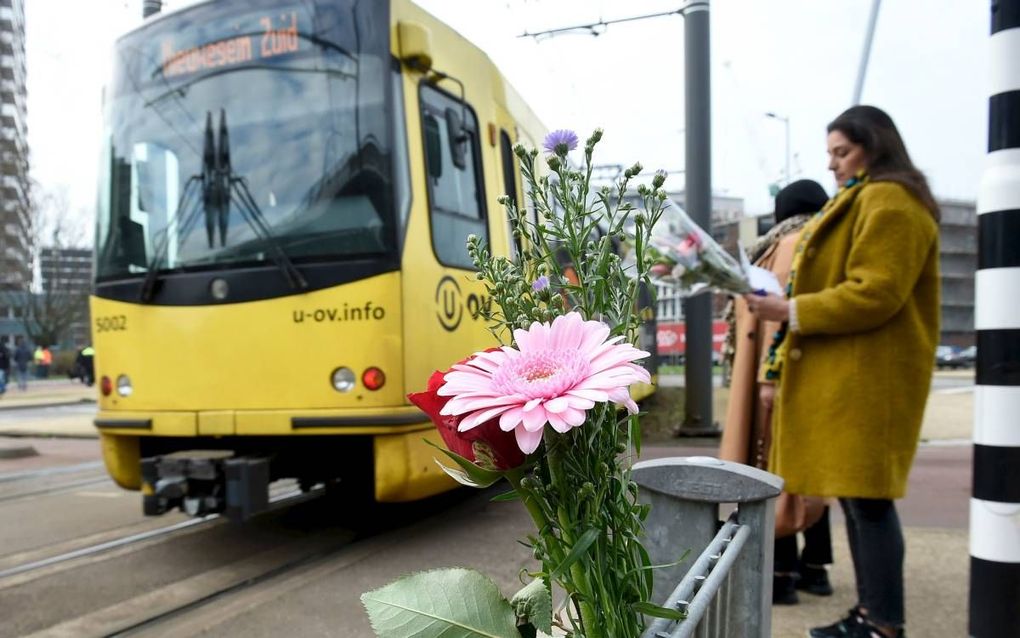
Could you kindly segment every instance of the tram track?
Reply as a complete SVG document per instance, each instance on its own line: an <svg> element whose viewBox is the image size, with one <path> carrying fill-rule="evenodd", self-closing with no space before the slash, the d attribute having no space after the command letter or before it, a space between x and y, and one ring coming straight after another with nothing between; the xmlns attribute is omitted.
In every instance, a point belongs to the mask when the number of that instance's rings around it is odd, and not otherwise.
<svg viewBox="0 0 1020 638"><path fill-rule="evenodd" d="M392 555L407 543L409 527L445 525L448 518L458 518L489 498L467 492L448 494L426 503L377 505L351 508L350 502L306 495L294 499L285 492L274 492L272 501L279 511L236 526L222 516L194 522L171 533L153 529L151 536L114 548L82 547L88 554L37 557L33 566L22 560L16 565L22 572L5 577L0 571L0 616L14 612L9 627L0 622L0 638L29 637L126 636L191 637L201 635L235 635L231 628L293 596L301 597L328 584L330 591L349 577L362 580L368 565ZM43 607L35 603L44 597L51 602ZM315 500L284 508L306 499Z"/></svg>
<svg viewBox="0 0 1020 638"><path fill-rule="evenodd" d="M108 476L103 475L72 481L62 482L41 488L24 491L18 491L8 494L4 494L0 493L0 503L4 503L29 498L63 493L84 487L102 484L112 484Z"/></svg>
<svg viewBox="0 0 1020 638"><path fill-rule="evenodd" d="M102 462L92 462L66 466L54 467L4 474L0 474L0 504L33 497L64 493L70 490L111 482L109 477L104 470Z"/></svg>
<svg viewBox="0 0 1020 638"><path fill-rule="evenodd" d="M309 542L303 541L305 552L276 564L262 556L263 565L260 571L231 582L225 582L219 587L156 613L137 618L131 624L103 634L104 638L121 638L150 635L164 637L194 635L195 631L208 628L238 608L249 607L317 578L324 572L339 569L349 561L335 561L351 543L352 538L342 538L323 543L313 543L318 547L307 553Z"/></svg>
<svg viewBox="0 0 1020 638"><path fill-rule="evenodd" d="M14 564L10 564L12 557L0 557L0 590L13 585L20 584L33 577L35 573L50 573L52 569L84 559L124 549L150 541L155 541L189 530L224 522L225 518L218 514L212 514L199 518L192 518L169 525L123 534L118 530L112 538L109 532L90 536L84 544L73 541L61 545L59 553L48 552L46 547L13 556ZM271 490L269 512L319 497L323 492L321 488L303 492L289 481ZM7 562L8 567L2 567Z"/></svg>
<svg viewBox="0 0 1020 638"><path fill-rule="evenodd" d="M339 558L360 535L350 528L325 527L308 534L286 534L281 543L218 565L185 578L150 588L111 604L93 606L91 610L48 627L21 634L37 638L72 636L193 636L196 632L194 627L215 625L224 614L238 607L249 608L253 600L271 600L282 591L304 584L325 570L332 571L368 553L356 550L348 559ZM272 496L270 510L277 510L314 499L325 490L318 488L306 493L285 492ZM203 519L191 519L189 527L176 525L154 530L146 536L152 538L158 533L172 534L170 528L195 531L202 525L228 524L226 519L215 514ZM72 561L78 556L60 556L51 558L50 563L64 559ZM365 543L358 541L357 546L372 545L371 532ZM3 572L0 572L0 591L4 588ZM36 569L46 569L41 563Z"/></svg>

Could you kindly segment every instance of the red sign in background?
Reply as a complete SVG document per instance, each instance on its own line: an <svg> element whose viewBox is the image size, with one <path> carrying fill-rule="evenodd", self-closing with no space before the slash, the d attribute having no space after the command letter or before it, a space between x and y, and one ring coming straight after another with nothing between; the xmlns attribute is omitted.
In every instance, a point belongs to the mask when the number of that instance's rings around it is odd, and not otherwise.
<svg viewBox="0 0 1020 638"><path fill-rule="evenodd" d="M657 323L657 350L659 355L681 354L685 353L685 323ZM723 321L713 321L713 350L720 353L727 331L727 324Z"/></svg>

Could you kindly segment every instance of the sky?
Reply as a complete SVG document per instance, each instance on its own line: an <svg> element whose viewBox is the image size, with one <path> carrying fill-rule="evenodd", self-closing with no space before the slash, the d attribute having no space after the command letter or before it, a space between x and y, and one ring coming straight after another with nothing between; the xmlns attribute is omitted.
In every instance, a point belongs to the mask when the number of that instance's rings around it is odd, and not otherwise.
<svg viewBox="0 0 1020 638"><path fill-rule="evenodd" d="M679 0L417 0L419 4L485 50L549 128L572 128L584 137L597 126L606 130L595 163L629 165L638 160L649 170L672 170L667 187L684 188L683 18L676 15L607 26L597 37L583 31L541 40L519 37L522 33L675 10L684 3ZM872 0L711 0L712 166L714 192L744 198L747 214L771 212L770 184L785 180L785 125L764 115L773 112L788 119L792 178L814 178L832 194L836 186L826 167L825 125L850 105ZM928 177L937 198L975 199L986 146L989 7L987 0L883 0L861 101L884 108L896 121L915 163ZM102 87L110 73L112 43L117 36L141 23L141 0L30 0L26 5L29 139L32 177L46 190L65 196L70 212L87 228L95 205L101 122ZM195 0L164 0L166 10L193 4Z"/></svg>

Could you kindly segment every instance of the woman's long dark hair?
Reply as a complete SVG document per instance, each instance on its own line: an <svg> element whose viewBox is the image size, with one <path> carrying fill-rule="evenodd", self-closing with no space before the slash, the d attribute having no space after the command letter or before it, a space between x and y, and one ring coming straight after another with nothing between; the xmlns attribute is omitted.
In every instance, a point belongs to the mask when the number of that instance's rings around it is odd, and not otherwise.
<svg viewBox="0 0 1020 638"><path fill-rule="evenodd" d="M940 218L939 208L921 171L917 169L911 160L901 136L890 116L877 107L861 105L846 110L828 125L827 132L840 131L852 142L863 146L868 162L868 173L872 181L892 181L902 184L928 209L937 222Z"/></svg>

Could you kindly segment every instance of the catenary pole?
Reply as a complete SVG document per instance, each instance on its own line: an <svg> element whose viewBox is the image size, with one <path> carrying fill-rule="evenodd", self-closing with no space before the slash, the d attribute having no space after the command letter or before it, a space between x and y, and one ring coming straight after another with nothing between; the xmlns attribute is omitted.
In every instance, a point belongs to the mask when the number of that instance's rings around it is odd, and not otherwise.
<svg viewBox="0 0 1020 638"><path fill-rule="evenodd" d="M1020 635L1020 0L991 0L988 153L978 195L978 268L975 278L975 324L977 340L973 482L970 510L970 558L969 633L974 638L1014 638Z"/></svg>
<svg viewBox="0 0 1020 638"><path fill-rule="evenodd" d="M881 1L882 0L873 0L863 47L852 100L853 105L859 104L860 102L869 61L873 38L876 27Z"/></svg>
<svg viewBox="0 0 1020 638"><path fill-rule="evenodd" d="M686 126L685 163L685 209L693 220L706 231L710 231L712 202L711 165L711 121L709 35L709 0L689 3L685 9L685 112ZM686 342L685 353L685 418L680 433L689 435L716 431L712 410L712 294L703 294L684 301Z"/></svg>
<svg viewBox="0 0 1020 638"><path fill-rule="evenodd" d="M710 231L712 202L711 177L711 149L709 23L709 0L690 0L674 11L582 24L535 32L524 32L520 37L542 38L583 30L597 36L611 24L680 14L685 18L685 161L685 209L694 221L706 231ZM719 434L712 416L712 295L704 294L684 302L685 332L685 417L679 431L683 435Z"/></svg>

